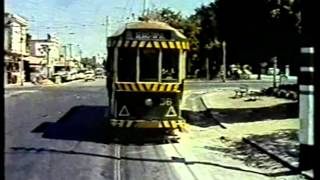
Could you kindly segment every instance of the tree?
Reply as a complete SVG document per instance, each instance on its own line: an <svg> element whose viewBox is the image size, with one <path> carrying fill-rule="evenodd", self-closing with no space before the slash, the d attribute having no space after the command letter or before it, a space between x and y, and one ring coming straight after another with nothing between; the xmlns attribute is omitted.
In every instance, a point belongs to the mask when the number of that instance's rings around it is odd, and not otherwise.
<svg viewBox="0 0 320 180"><path fill-rule="evenodd" d="M199 40L202 47L213 45L216 40L219 42L226 40L228 54L227 58L229 63L234 63L239 62L242 64L250 64L255 65L262 61L268 61L272 56L277 56L281 64L291 63L294 64L294 62L290 62L294 56L292 52L295 52L298 46L299 38L299 5L297 0L244 0L240 1L226 0L217 0L215 2L197 9L196 14L199 18L201 22L201 30Z"/></svg>
<svg viewBox="0 0 320 180"><path fill-rule="evenodd" d="M94 56L93 56L90 58L86 57L81 59L81 63L87 68L91 68L94 69L98 67L98 65L96 61L96 57Z"/></svg>
<svg viewBox="0 0 320 180"><path fill-rule="evenodd" d="M196 16L184 17L182 16L180 12L176 12L172 10L169 8L164 8L162 9L156 9L152 11L147 15L139 18L140 20L149 21L157 21L164 22L177 29L180 31L188 38L191 49L191 53L189 53L188 57L194 57L193 54L198 53L199 45L198 35L200 31L200 27L199 22ZM190 60L193 58L189 58L189 62L188 65L191 66L193 61ZM191 71L191 68L187 68Z"/></svg>

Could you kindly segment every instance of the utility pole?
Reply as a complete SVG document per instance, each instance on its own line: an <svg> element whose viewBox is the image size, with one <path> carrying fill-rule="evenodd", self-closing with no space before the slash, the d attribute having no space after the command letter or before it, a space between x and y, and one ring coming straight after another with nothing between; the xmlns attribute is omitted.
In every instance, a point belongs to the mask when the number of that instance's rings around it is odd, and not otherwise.
<svg viewBox="0 0 320 180"><path fill-rule="evenodd" d="M69 43L68 45L69 47L70 57L71 61L73 59L72 54L72 45L74 44Z"/></svg>
<svg viewBox="0 0 320 180"><path fill-rule="evenodd" d="M148 9L148 0L143 0L143 9L142 16L144 16L148 15L149 11L148 13L149 10Z"/></svg>
<svg viewBox="0 0 320 180"><path fill-rule="evenodd" d="M79 56L80 60L79 58L79 62L81 62L82 54L82 52L79 44L77 44Z"/></svg>
<svg viewBox="0 0 320 180"><path fill-rule="evenodd" d="M24 68L23 53L23 49L22 51L23 47L22 49L23 45L23 39L22 35L23 37L22 31L22 27L21 25L20 32L20 37L21 35L20 40L20 54L21 52L20 57L20 64L19 68L20 72L20 81L22 87L24 84Z"/></svg>
<svg viewBox="0 0 320 180"><path fill-rule="evenodd" d="M51 78L50 69L49 65L50 63L50 52L51 50L48 45L44 44L40 45L42 46L42 50L46 53L47 63L47 77L50 78Z"/></svg>
<svg viewBox="0 0 320 180"><path fill-rule="evenodd" d="M79 52L80 58L80 63L82 59L82 50L80 48Z"/></svg>
<svg viewBox="0 0 320 180"><path fill-rule="evenodd" d="M109 16L106 16L106 39L105 40L106 44L105 48L106 46L106 52L108 55L108 42L109 28Z"/></svg>
<svg viewBox="0 0 320 180"><path fill-rule="evenodd" d="M108 38L109 24L109 16L106 16L106 38Z"/></svg>
<svg viewBox="0 0 320 180"><path fill-rule="evenodd" d="M67 49L66 45L63 46L64 54L64 59L65 69L67 66Z"/></svg>

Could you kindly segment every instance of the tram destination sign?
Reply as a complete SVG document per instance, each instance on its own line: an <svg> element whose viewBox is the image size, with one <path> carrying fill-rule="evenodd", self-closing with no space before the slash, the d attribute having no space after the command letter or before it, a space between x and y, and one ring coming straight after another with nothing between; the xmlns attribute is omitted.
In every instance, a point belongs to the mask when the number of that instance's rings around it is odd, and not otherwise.
<svg viewBox="0 0 320 180"><path fill-rule="evenodd" d="M169 40L171 37L171 32L169 31L127 31L125 35L125 38L129 40Z"/></svg>

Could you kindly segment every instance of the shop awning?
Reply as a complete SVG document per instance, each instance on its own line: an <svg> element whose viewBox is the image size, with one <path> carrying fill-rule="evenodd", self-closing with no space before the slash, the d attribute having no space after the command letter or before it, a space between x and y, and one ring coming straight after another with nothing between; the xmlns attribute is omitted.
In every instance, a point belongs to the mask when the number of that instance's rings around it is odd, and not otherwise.
<svg viewBox="0 0 320 180"><path fill-rule="evenodd" d="M29 57L24 57L23 60L28 61L29 61L29 64L34 64L38 65L42 64L43 58L31 56L27 56Z"/></svg>

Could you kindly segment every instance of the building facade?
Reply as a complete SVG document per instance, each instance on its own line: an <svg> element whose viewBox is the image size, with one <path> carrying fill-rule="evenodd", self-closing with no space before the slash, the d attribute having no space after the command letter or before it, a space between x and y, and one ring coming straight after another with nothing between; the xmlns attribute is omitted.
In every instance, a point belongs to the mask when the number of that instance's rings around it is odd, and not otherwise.
<svg viewBox="0 0 320 180"><path fill-rule="evenodd" d="M55 66L58 64L63 64L60 54L60 48L61 50L60 44L57 38L52 36L48 34L47 39L31 39L29 43L30 45L30 52L32 56L36 57L43 58L42 65L44 68L43 70L47 72L49 77L53 76L52 75L55 71Z"/></svg>
<svg viewBox="0 0 320 180"><path fill-rule="evenodd" d="M5 13L4 22L4 49L5 53L4 58L5 63L4 72L4 80L5 84L15 84L20 83L23 85L24 80L25 82L27 72L26 72L24 67L28 67L28 62L23 59L29 55L27 51L27 37L28 23L26 19L20 16L13 14L9 13Z"/></svg>

